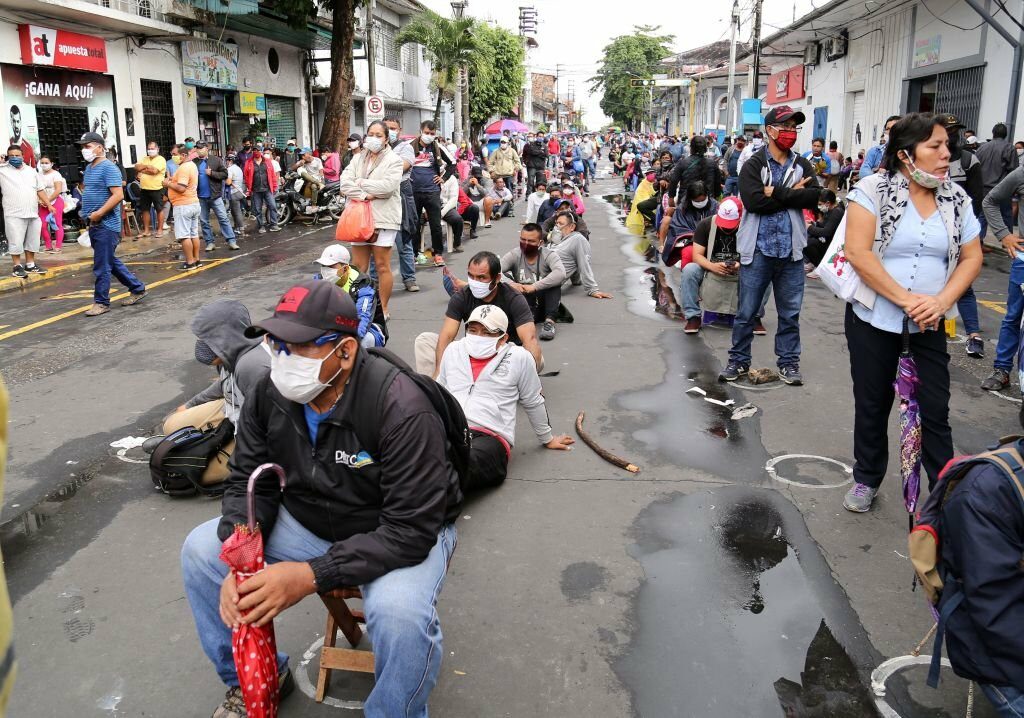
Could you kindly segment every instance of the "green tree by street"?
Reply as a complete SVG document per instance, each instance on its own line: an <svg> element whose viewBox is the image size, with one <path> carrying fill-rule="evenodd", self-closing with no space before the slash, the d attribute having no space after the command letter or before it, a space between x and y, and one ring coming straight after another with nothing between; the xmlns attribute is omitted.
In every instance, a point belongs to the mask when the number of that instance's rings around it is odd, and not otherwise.
<svg viewBox="0 0 1024 718"><path fill-rule="evenodd" d="M469 86L472 90L470 97L470 117L474 137L478 136L487 122L494 116L505 116L512 113L520 99L525 78L525 50L520 37L501 27L479 23L475 29L479 40L481 62L470 68Z"/></svg>
<svg viewBox="0 0 1024 718"><path fill-rule="evenodd" d="M657 35L660 26L635 26L633 34L618 36L603 49L604 56L597 74L589 79L591 92L603 91L600 108L617 123L624 124L631 130L638 129L641 120L649 113L649 92L648 88L631 86L630 81L634 79L650 79L658 70L659 62L671 54L670 46L674 39L674 35Z"/></svg>

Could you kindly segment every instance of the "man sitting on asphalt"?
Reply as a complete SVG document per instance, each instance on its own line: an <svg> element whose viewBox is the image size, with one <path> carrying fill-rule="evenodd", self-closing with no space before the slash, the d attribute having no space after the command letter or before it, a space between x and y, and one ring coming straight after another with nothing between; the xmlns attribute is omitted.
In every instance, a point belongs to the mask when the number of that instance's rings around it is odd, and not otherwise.
<svg viewBox="0 0 1024 718"><path fill-rule="evenodd" d="M577 218L571 212L563 211L555 216L555 226L558 231L558 243L552 243L551 247L561 260L567 276L574 279L573 284L581 283L589 297L600 299L611 299L612 295L600 291L592 268L590 256L590 242L577 228Z"/></svg>
<svg viewBox="0 0 1024 718"><path fill-rule="evenodd" d="M491 216L495 202L488 196L491 188L490 180L484 176L482 168L474 167L469 178L463 183L462 188L470 200L483 215L484 221L483 228L491 228Z"/></svg>
<svg viewBox="0 0 1024 718"><path fill-rule="evenodd" d="M501 271L511 277L511 286L524 294L532 310L535 322L541 324L538 334L539 339L549 341L555 338L555 323L561 301L561 285L567 278L566 270L559 255L554 251L544 247L544 232L538 224L532 223L522 226L519 246L508 252L501 259Z"/></svg>
<svg viewBox="0 0 1024 718"><path fill-rule="evenodd" d="M316 278L332 282L352 298L359 315L359 325L357 335L363 347L384 347L388 337L386 318L378 298L377 283L369 276L360 274L351 264L351 254L349 249L342 244L334 243L325 248L319 258L313 262L319 266L319 274Z"/></svg>
<svg viewBox="0 0 1024 718"><path fill-rule="evenodd" d="M560 199L555 208L556 211L543 222L540 223L545 234L551 244L559 244L561 240L561 236L556 223L557 216L564 212L568 212L572 214L575 220L576 231L589 240L590 238L590 232L586 221L583 217L576 214L572 202L567 199Z"/></svg>
<svg viewBox="0 0 1024 718"><path fill-rule="evenodd" d="M473 310L482 305L492 305L501 308L512 323L508 331L510 341L523 347L533 356L539 371L543 368L543 358L539 345L532 311L524 295L507 282L502 282L501 261L493 252L483 251L472 256L468 264L468 283L452 291L440 333L425 332L417 336L415 343L416 368L420 373L437 376L445 349L457 337L462 323L467 321Z"/></svg>
<svg viewBox="0 0 1024 718"><path fill-rule="evenodd" d="M742 205L738 197L727 197L719 206L715 215L699 222L694 232L692 261L683 267L680 291L681 302L686 322L684 329L685 334L698 334L702 324L702 309L699 294L708 272L724 278L736 277L739 269L738 263L739 255L736 248L736 235L742 214ZM733 290L738 292L738 284Z"/></svg>
<svg viewBox="0 0 1024 718"><path fill-rule="evenodd" d="M374 651L375 685L364 705L368 716L426 716L428 699L440 672L443 648L436 605L456 543L455 523L462 501L458 475L446 453L446 428L426 394L403 372L394 373L389 359L366 352L355 335L360 321L351 299L331 283L310 281L291 287L279 301L273 316L246 329L247 337L266 336L272 370L245 400L220 516L197 526L186 539L181 554L185 590L203 649L228 689L224 702L213 715L217 718L244 718L246 713L232 651L232 631L243 625L264 626L306 596L354 586L361 587L367 629ZM283 467L286 490L280 491L276 474L264 474L255 487L255 516L265 541L266 567L237 587L236 577L219 557L223 543L248 518L246 485L252 472L269 461ZM280 694L284 698L295 687L286 654L277 654ZM374 416L373 428L358 419Z"/></svg>
<svg viewBox="0 0 1024 718"><path fill-rule="evenodd" d="M529 352L509 341L507 315L496 305L482 305L474 309L467 322L465 338L450 343L444 351L437 380L453 394L463 408L473 437L469 476L463 487L467 492L481 488L498 486L505 480L512 447L515 441L517 404L523 407L540 442L549 449L567 450L575 441L567 435L553 436L549 421L536 364Z"/></svg>
<svg viewBox="0 0 1024 718"><path fill-rule="evenodd" d="M513 216L512 210L514 198L512 193L506 186L504 178L497 178L487 196L492 201L492 219L498 220L504 217L509 217Z"/></svg>
<svg viewBox="0 0 1024 718"><path fill-rule="evenodd" d="M527 206L525 223L534 222L539 223L538 214L541 207L549 198L547 191L547 181L541 176L536 181L534 185L533 190L527 197Z"/></svg>
<svg viewBox="0 0 1024 718"><path fill-rule="evenodd" d="M561 184L552 180L547 189L548 199L542 203L538 209L536 222L542 225L556 214L558 205L563 201Z"/></svg>

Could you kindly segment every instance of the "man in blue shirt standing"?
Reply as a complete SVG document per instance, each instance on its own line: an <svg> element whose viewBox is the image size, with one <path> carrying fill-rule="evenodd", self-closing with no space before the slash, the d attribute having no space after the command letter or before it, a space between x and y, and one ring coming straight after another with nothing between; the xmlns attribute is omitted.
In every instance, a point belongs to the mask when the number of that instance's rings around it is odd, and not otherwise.
<svg viewBox="0 0 1024 718"><path fill-rule="evenodd" d="M769 286L773 287L778 317L775 346L780 376L786 384L801 385L802 379L799 368L800 351L799 318L804 289L803 251L807 243L807 228L801 210L817 208L820 192L811 163L793 151L800 125L805 119L804 114L786 105L772 107L764 121L767 146L753 154L743 165L739 178L739 193L745 210L737 234L737 249L740 254L739 301L733 329L729 362L718 378L722 381L734 381L749 371L753 333L762 301Z"/></svg>
<svg viewBox="0 0 1024 718"><path fill-rule="evenodd" d="M114 163L106 159L106 152L103 137L95 132L84 133L78 143L81 147L86 166L84 176L85 187L80 208L80 216L87 225L94 256L94 305L83 314L90 317L100 315L109 311L110 300L109 295L111 274L130 290L130 296L121 302L122 306L134 305L147 294L145 285L114 255L121 236L121 205L123 198L123 189L121 172Z"/></svg>
<svg viewBox="0 0 1024 718"><path fill-rule="evenodd" d="M228 174L226 166L220 157L210 155L207 143L200 141L196 146L197 155L194 161L198 169L198 185L197 192L200 204L200 221L207 253L216 250L209 218L211 208L216 216L221 233L231 250L239 250L234 231L227 215L223 200L223 183Z"/></svg>
<svg viewBox="0 0 1024 718"><path fill-rule="evenodd" d="M884 131L878 144L869 148L866 153L864 161L859 173L860 178L876 172L880 169L881 162L885 152L888 136L892 126L902 118L898 115L893 115L886 120L884 126Z"/></svg>

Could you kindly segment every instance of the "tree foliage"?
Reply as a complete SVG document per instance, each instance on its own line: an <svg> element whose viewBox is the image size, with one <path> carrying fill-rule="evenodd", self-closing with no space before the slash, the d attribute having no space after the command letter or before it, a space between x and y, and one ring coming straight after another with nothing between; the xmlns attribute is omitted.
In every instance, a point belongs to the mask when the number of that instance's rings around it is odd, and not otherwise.
<svg viewBox="0 0 1024 718"><path fill-rule="evenodd" d="M670 46L674 39L673 35L657 35L660 26L635 26L632 34L615 37L604 49L604 58L596 75L589 79L591 92L603 91L600 107L609 116L632 129L649 113L650 92L648 88L631 86L630 81L637 78L650 79L659 69L659 62L671 54Z"/></svg>
<svg viewBox="0 0 1024 718"><path fill-rule="evenodd" d="M459 68L467 65L471 70L481 64L480 42L476 23L472 18L450 19L426 9L399 30L395 38L396 45L415 43L423 46L433 69L432 86L438 92L434 120L438 122L441 106L446 93L450 95L457 85Z"/></svg>
<svg viewBox="0 0 1024 718"><path fill-rule="evenodd" d="M479 37L481 61L475 68L470 68L469 84L470 92L470 118L474 128L483 125L494 115L502 116L510 114L517 104L525 81L525 50L520 37L501 27L478 23L475 31Z"/></svg>

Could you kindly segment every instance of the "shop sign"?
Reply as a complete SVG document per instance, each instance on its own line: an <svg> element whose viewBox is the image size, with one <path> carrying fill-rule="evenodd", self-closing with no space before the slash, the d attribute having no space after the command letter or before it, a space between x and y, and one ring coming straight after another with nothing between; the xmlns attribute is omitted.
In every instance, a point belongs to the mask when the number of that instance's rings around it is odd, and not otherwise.
<svg viewBox="0 0 1024 718"><path fill-rule="evenodd" d="M107 56L105 42L102 38L60 30L25 24L20 24L18 28L20 37L23 63L27 65L41 65L99 72L107 72Z"/></svg>
<svg viewBox="0 0 1024 718"><path fill-rule="evenodd" d="M221 43L213 40L191 40L182 43L182 74L184 83L200 87L233 90L237 88L238 51L237 45Z"/></svg>
<svg viewBox="0 0 1024 718"><path fill-rule="evenodd" d="M116 116L114 110L113 80L112 76L9 64L0 64L3 105L0 112L0 132L5 132L9 143L22 146L26 157L33 157L28 163L34 166L40 147L36 107L41 106L75 107L87 110L80 126L64 128L73 135L95 131L104 137L106 148L117 146Z"/></svg>
<svg viewBox="0 0 1024 718"><path fill-rule="evenodd" d="M771 105L798 99L804 97L804 66L801 64L773 74L769 78L767 84L767 97L766 102Z"/></svg>
<svg viewBox="0 0 1024 718"><path fill-rule="evenodd" d="M239 111L242 114L255 115L265 115L266 111L266 98L264 94L243 91L238 93L239 103Z"/></svg>
<svg viewBox="0 0 1024 718"><path fill-rule="evenodd" d="M938 63L940 59L941 41L941 34L930 38L915 40L913 63L913 68L918 68L933 65Z"/></svg>

